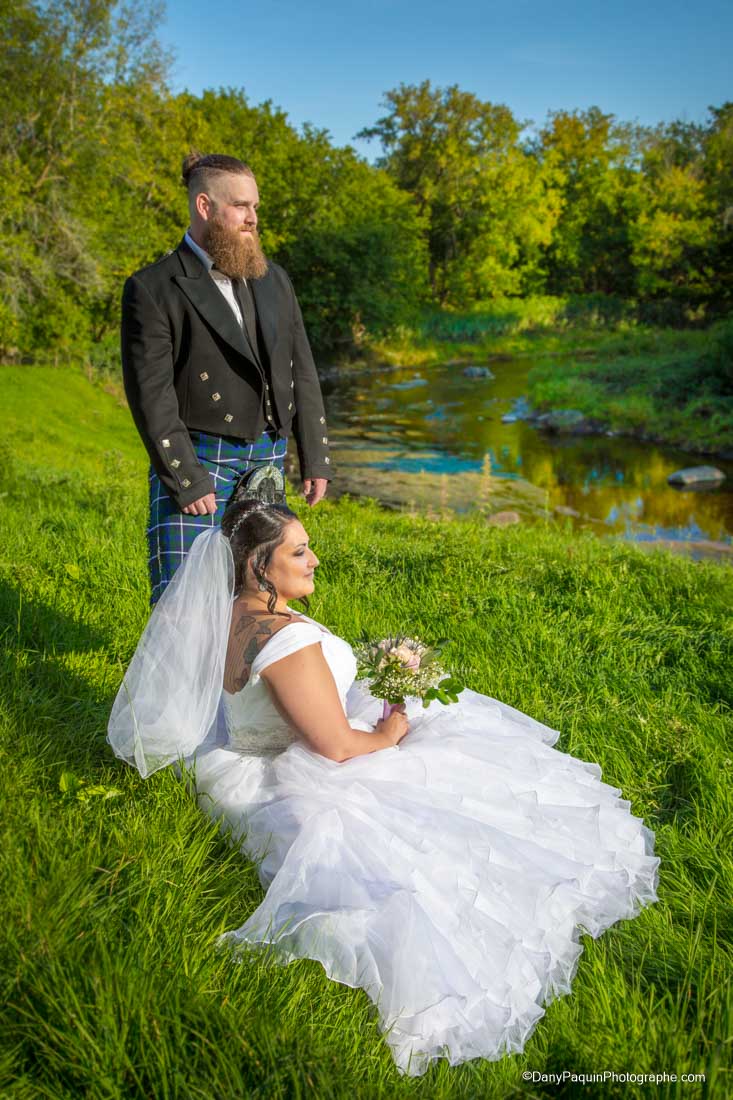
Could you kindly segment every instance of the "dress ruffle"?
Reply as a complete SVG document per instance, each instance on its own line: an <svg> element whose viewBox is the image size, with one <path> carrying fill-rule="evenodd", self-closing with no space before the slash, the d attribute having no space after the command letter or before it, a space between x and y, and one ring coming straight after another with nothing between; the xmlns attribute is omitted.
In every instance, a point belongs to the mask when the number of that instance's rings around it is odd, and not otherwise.
<svg viewBox="0 0 733 1100"><path fill-rule="evenodd" d="M602 782L600 768L553 749L557 733L496 700L465 690L456 705L411 709L410 733L399 746L337 764L296 743L276 758L259 759L216 748L195 761L198 799L259 863L266 897L249 919L222 939L235 950L270 945L283 962L305 957L320 961L330 978L365 990L377 1006L380 1023L400 1071L421 1075L432 1060L444 1056L452 1065L476 1057L496 1059L521 1049L551 999L568 991L580 955L579 932L597 936L618 920L633 917L642 906L655 901L658 860L653 854L653 835L630 811L618 790ZM371 726L382 707L357 683L348 695L347 712L353 725Z"/></svg>

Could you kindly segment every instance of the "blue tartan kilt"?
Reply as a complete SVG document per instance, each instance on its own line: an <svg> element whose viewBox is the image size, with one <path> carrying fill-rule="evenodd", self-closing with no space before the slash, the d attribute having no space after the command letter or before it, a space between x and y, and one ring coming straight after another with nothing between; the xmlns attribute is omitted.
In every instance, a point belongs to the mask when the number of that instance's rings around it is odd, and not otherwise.
<svg viewBox="0 0 733 1100"><path fill-rule="evenodd" d="M200 516L183 514L170 496L152 467L149 476L149 524L147 532L151 586L151 604L155 605L199 533L220 523L226 506L238 481L242 475L260 466L273 464L283 469L288 439L279 437L276 431L268 430L251 444L191 430L190 435L197 457L214 480L217 509L216 514Z"/></svg>

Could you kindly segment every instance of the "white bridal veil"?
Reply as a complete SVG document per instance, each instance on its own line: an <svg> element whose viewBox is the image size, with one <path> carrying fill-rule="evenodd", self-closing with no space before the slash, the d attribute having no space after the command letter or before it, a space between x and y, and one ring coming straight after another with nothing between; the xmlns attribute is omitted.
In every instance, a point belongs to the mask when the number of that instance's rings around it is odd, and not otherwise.
<svg viewBox="0 0 733 1100"><path fill-rule="evenodd" d="M181 758L189 756L206 738L217 717L223 681L234 588L234 564L228 540L217 526L199 535L151 614L116 698L108 725L108 741L117 756L136 767L144 777Z"/></svg>

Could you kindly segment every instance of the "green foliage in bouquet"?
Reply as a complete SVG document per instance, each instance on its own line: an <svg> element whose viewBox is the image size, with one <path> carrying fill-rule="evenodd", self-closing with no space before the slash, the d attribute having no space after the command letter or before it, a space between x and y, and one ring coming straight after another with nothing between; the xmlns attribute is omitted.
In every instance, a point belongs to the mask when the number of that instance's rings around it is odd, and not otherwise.
<svg viewBox="0 0 733 1100"><path fill-rule="evenodd" d="M364 641L355 648L358 664L357 678L369 679L372 693L383 698L392 705L404 704L406 697L420 698L426 708L432 700L436 700L444 704L455 703L464 686L454 677L447 673L441 662L442 654L448 640L442 640L432 646L428 646L416 639L403 635L396 635L377 642Z"/></svg>

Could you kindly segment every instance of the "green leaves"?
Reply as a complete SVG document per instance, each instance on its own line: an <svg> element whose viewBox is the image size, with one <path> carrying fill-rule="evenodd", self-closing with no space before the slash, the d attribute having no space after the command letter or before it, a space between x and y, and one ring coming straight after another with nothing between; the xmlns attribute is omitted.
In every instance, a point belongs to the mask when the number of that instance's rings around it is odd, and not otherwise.
<svg viewBox="0 0 733 1100"><path fill-rule="evenodd" d="M430 689L425 695L423 699L423 707L427 707L430 702L434 700L446 705L457 702L459 694L464 690L464 684L454 677L450 676L441 681L436 687Z"/></svg>
<svg viewBox="0 0 733 1100"><path fill-rule="evenodd" d="M536 264L536 247L548 243L560 206L549 193L550 178L540 163L522 150L520 143L521 124L507 107L482 101L454 85L445 89L433 88L427 80L419 85L402 85L386 93L385 100L389 113L357 136L380 139L386 154L382 163L399 186L411 194L425 222L425 238L430 254L431 290L436 300L458 306L503 293L516 293L522 290L523 272Z"/></svg>
<svg viewBox="0 0 733 1100"><path fill-rule="evenodd" d="M362 162L350 149L332 150L319 162L309 166L319 185L319 194L309 204L309 227L307 235L295 228L279 256L292 277L303 309L311 339L320 348L338 348L358 344L365 334L378 335L413 321L426 292L428 263L421 216L408 195L384 172Z"/></svg>
<svg viewBox="0 0 733 1100"><path fill-rule="evenodd" d="M375 168L349 148L335 148L326 130L295 128L273 103L250 104L241 88L174 94L166 84L168 60L156 36L159 5L119 5L110 0L19 0L4 13L0 82L0 173L5 184L0 222L0 358L11 363L33 359L61 364L76 360L116 372L120 289L125 276L173 248L187 224L186 200L179 181L181 158L193 147L243 154L257 175L262 199L261 228L265 250L291 273L312 342L320 349L345 351L413 324L424 304L471 310L482 300L547 292L670 296L697 304L733 300L733 104L712 108L708 124L672 123L652 131L621 124L598 109L552 113L535 139L505 105L487 102L456 86L400 85L385 94L386 114L358 136L381 140L384 156Z"/></svg>
<svg viewBox="0 0 733 1100"><path fill-rule="evenodd" d="M76 801L84 803L94 800L105 801L119 797L122 793L119 789L96 784L88 785L86 780L72 772L63 771L59 779L59 790L63 794L76 799Z"/></svg>
<svg viewBox="0 0 733 1100"><path fill-rule="evenodd" d="M440 660L443 649L449 643L445 638L429 647L418 640L406 635L394 635L376 643L364 640L355 647L358 669L358 678L369 678L371 693L393 704L403 703L407 697L422 699L425 707L434 699L444 703L455 702L463 686L455 677L445 675Z"/></svg>
<svg viewBox="0 0 733 1100"><path fill-rule="evenodd" d="M733 297L731 250L733 194L733 103L712 109L708 126L677 122L652 130L621 122L598 109L552 112L536 137L525 137L523 126L505 106L484 102L457 87L435 88L427 81L417 85L401 84L383 97L388 113L357 136L381 141L385 156L380 163L414 201L425 222L425 238L430 256L431 290L434 302L462 310L483 299L549 291L556 294L683 295L689 300Z"/></svg>

